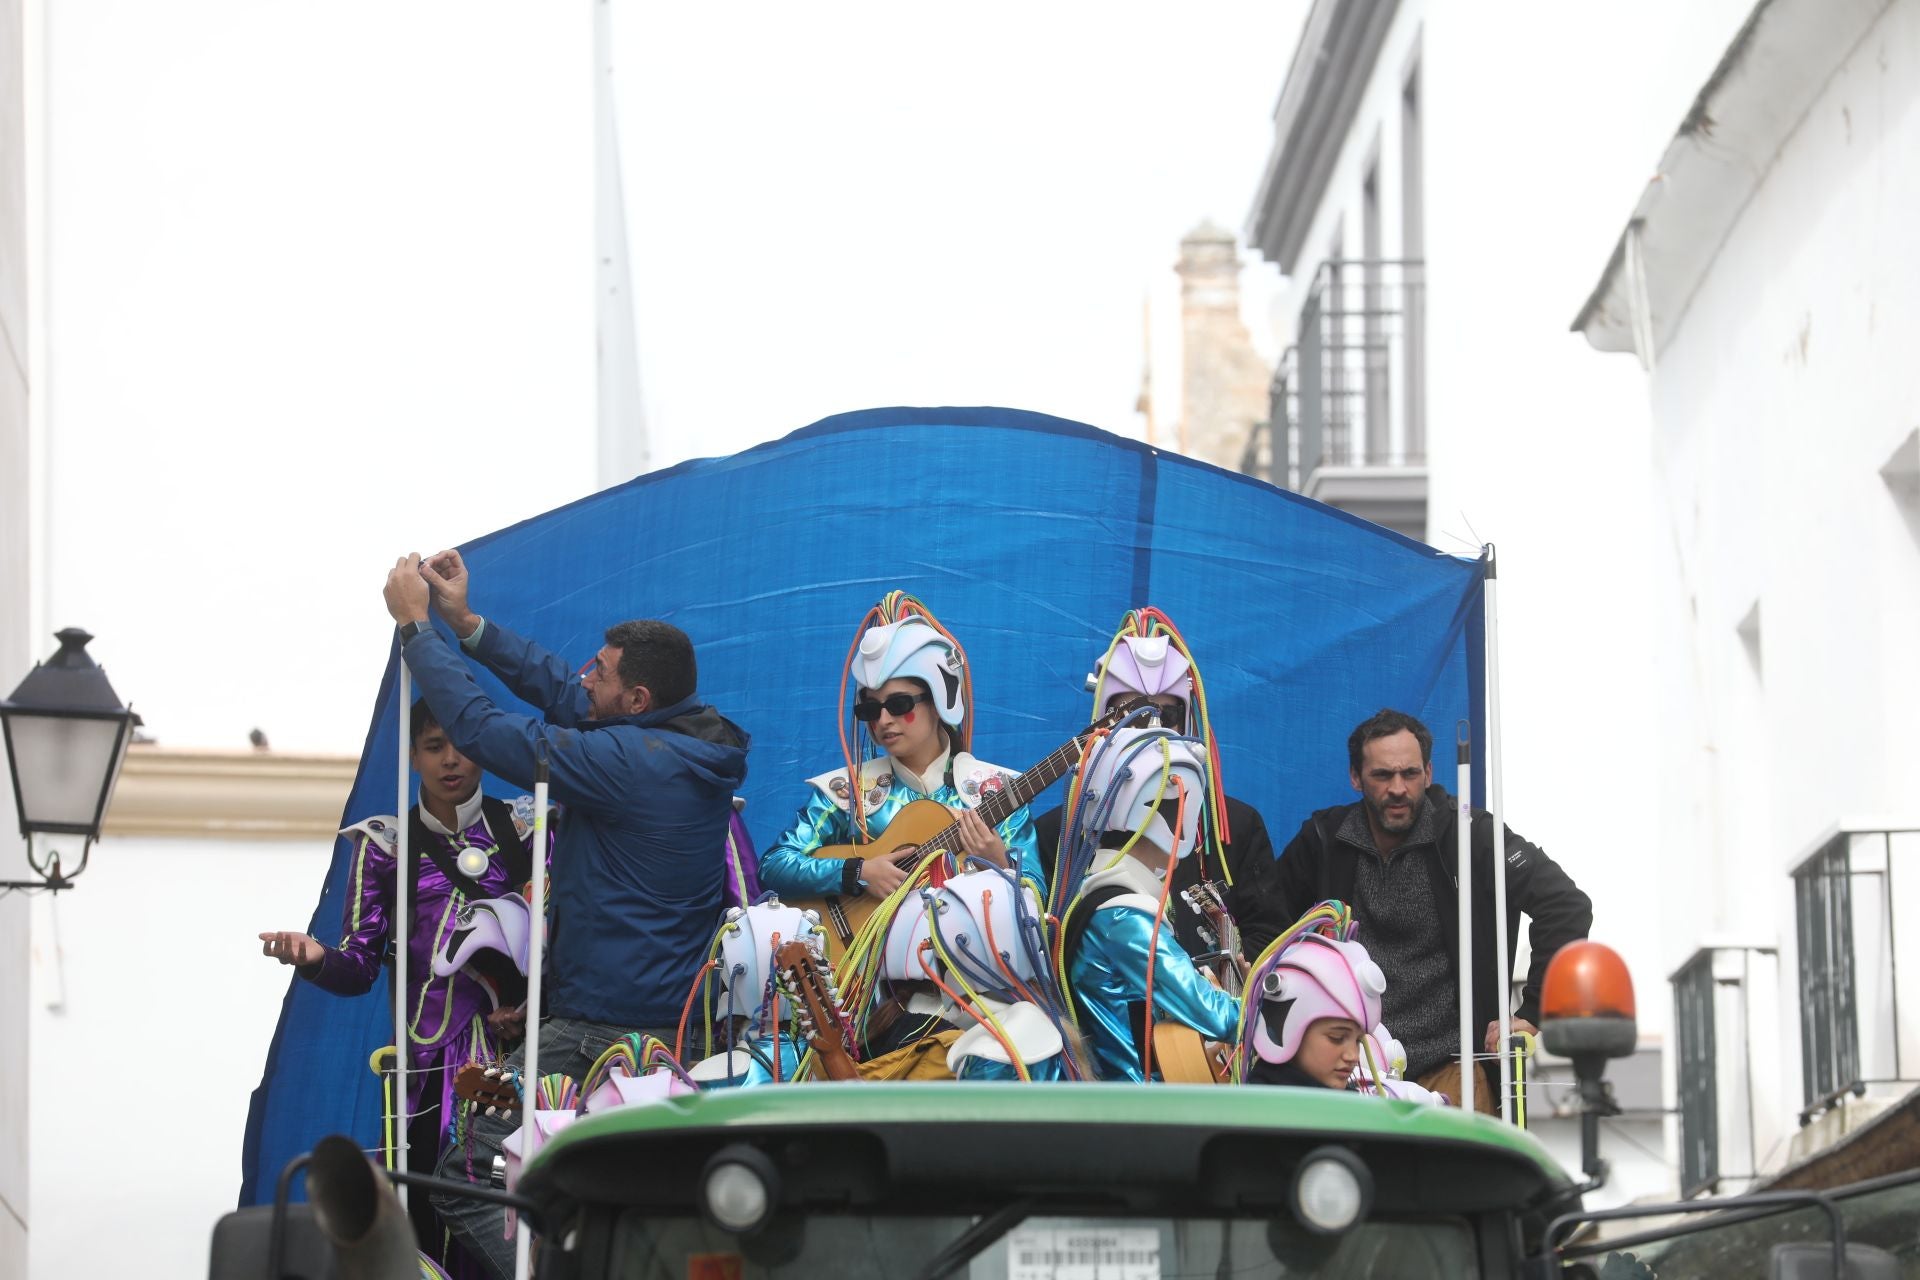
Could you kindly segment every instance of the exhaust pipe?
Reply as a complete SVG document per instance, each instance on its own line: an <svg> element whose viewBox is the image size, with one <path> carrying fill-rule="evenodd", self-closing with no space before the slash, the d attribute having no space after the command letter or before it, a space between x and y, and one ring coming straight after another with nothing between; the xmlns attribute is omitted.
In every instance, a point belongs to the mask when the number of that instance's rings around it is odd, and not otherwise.
<svg viewBox="0 0 1920 1280"><path fill-rule="evenodd" d="M307 1171L307 1194L317 1224L333 1247L339 1280L418 1280L420 1258L410 1220L384 1173L348 1137L332 1135L315 1144Z"/></svg>

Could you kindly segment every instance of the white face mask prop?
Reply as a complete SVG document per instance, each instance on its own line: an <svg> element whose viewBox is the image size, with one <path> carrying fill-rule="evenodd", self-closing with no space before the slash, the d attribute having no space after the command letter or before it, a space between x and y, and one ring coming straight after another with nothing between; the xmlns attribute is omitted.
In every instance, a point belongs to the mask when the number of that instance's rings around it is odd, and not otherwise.
<svg viewBox="0 0 1920 1280"><path fill-rule="evenodd" d="M938 932L939 947L934 956L942 966L950 966L967 988L988 993L1011 993L1014 981L1029 983L1037 978L1046 953L1042 907L1033 890L996 871L982 870L950 877L941 888L929 890L931 929Z"/></svg>
<svg viewBox="0 0 1920 1280"><path fill-rule="evenodd" d="M1202 748L1161 728L1122 728L1097 744L1081 793L1081 815L1075 821L1096 825L1101 832L1135 833L1176 861L1189 855L1195 847L1207 793L1207 769Z"/></svg>
<svg viewBox="0 0 1920 1280"><path fill-rule="evenodd" d="M720 930L719 994L715 1008L716 1017L759 1019L771 994L777 996L768 1017L757 1023L756 1030L771 1032L787 1021L792 1011L788 998L777 994L778 984L774 983L775 946L798 940L809 943L818 958L822 954L818 936L818 921L806 913L771 900L748 907L730 909Z"/></svg>

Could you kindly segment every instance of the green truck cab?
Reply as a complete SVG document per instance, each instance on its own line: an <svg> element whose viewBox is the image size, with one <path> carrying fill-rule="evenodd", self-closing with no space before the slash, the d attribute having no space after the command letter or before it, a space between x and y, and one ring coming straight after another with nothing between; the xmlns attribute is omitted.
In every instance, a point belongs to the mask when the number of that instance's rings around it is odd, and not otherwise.
<svg viewBox="0 0 1920 1280"><path fill-rule="evenodd" d="M554 1137L525 1171L517 1190L536 1205L546 1236L542 1277L768 1277L1077 1276L1516 1275L1550 1219L1577 1198L1577 1188L1533 1136L1509 1124L1448 1109L1317 1090L1122 1085L1017 1085L949 1083L796 1086L706 1093L587 1118Z"/></svg>

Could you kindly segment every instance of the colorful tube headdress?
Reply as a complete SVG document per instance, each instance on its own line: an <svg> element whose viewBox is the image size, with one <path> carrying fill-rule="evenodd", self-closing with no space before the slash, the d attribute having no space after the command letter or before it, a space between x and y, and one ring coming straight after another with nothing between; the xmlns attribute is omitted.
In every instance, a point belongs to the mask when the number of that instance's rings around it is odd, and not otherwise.
<svg viewBox="0 0 1920 1280"><path fill-rule="evenodd" d="M1209 774L1204 745L1162 727L1121 727L1092 738L1067 795L1055 879L1050 889L1050 908L1060 917L1079 892L1082 882L1102 856L1103 838L1114 832L1130 836L1121 853L1106 857L1101 866L1110 865L1142 839L1178 861L1193 852L1201 836L1200 814L1208 791Z"/></svg>
<svg viewBox="0 0 1920 1280"><path fill-rule="evenodd" d="M851 796L859 797L863 791L860 775L864 764L881 753L852 715L859 688L875 689L890 679L907 677L927 684L936 714L951 733L954 751L966 748L971 742L973 703L969 668L963 648L918 599L902 591L889 592L862 619L846 658L839 697L843 715L841 734ZM864 843L869 837L863 805L852 805L857 840Z"/></svg>
<svg viewBox="0 0 1920 1280"><path fill-rule="evenodd" d="M1262 974L1259 1016L1252 1027L1251 1046L1258 1057L1273 1064L1290 1062L1298 1052L1309 1027L1317 1020L1336 1018L1350 1020L1362 1029L1377 1026L1386 978L1358 941L1336 940L1314 932L1296 938Z"/></svg>
<svg viewBox="0 0 1920 1280"><path fill-rule="evenodd" d="M1094 694L1093 717L1101 716L1116 697L1132 694L1178 698L1187 711L1185 732L1204 743L1212 780L1205 803L1208 848L1218 873L1231 884L1231 873L1220 850L1232 838L1227 818L1218 745L1207 709L1204 685L1197 662L1172 620L1154 606L1130 610L1087 681Z"/></svg>

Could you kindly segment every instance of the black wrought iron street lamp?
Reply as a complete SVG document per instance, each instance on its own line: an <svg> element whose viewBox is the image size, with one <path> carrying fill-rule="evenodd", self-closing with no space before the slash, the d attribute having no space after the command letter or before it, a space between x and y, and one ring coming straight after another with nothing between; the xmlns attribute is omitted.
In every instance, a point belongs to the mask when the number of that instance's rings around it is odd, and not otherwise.
<svg viewBox="0 0 1920 1280"><path fill-rule="evenodd" d="M53 657L33 668L0 708L15 801L31 867L39 881L0 882L0 889L66 889L85 869L139 717L119 701L104 673L84 648L93 637L83 629L68 628L55 633L61 647ZM57 849L35 856L35 835L76 835L84 838L78 866L67 870Z"/></svg>

